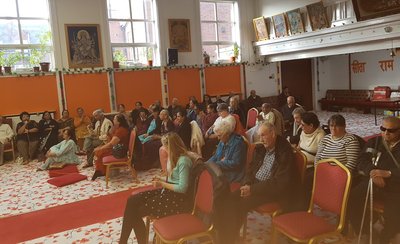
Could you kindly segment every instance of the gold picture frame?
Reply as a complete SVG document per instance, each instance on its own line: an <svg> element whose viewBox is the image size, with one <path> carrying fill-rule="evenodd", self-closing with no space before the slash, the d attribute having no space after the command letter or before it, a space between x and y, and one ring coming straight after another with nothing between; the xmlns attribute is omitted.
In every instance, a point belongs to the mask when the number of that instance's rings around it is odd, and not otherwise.
<svg viewBox="0 0 400 244"><path fill-rule="evenodd" d="M269 40L269 34L267 26L266 19L263 17L259 17L254 19L253 20L253 24L256 36L256 40L259 41Z"/></svg>
<svg viewBox="0 0 400 244"><path fill-rule="evenodd" d="M286 12L286 13L288 24L290 31L291 35L297 34L300 33L304 33L305 31L304 25L301 14L300 9L297 9Z"/></svg>
<svg viewBox="0 0 400 244"><path fill-rule="evenodd" d="M101 38L100 25L98 24L65 24L65 32L66 36L67 52L69 68L82 68L103 67L103 59Z"/></svg>
<svg viewBox="0 0 400 244"><path fill-rule="evenodd" d="M178 52L191 52L191 45L190 24L190 20L188 19L168 19L169 35L170 44L170 48L174 48L178 49Z"/></svg>
<svg viewBox="0 0 400 244"><path fill-rule="evenodd" d="M288 36L288 32L286 20L284 13L273 16L272 17L273 24L275 32L275 37L278 38Z"/></svg>
<svg viewBox="0 0 400 244"><path fill-rule="evenodd" d="M312 4L306 6L308 14L311 27L313 31L322 29L327 28L329 28L329 24L325 8L322 1Z"/></svg>

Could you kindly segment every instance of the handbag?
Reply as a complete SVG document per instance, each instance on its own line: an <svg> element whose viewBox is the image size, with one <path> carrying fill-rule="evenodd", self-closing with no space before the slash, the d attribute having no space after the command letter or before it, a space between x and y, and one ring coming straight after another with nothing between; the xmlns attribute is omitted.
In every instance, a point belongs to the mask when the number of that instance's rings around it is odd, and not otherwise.
<svg viewBox="0 0 400 244"><path fill-rule="evenodd" d="M127 148L122 144L117 144L112 147L112 155L116 158L123 158L127 156Z"/></svg>

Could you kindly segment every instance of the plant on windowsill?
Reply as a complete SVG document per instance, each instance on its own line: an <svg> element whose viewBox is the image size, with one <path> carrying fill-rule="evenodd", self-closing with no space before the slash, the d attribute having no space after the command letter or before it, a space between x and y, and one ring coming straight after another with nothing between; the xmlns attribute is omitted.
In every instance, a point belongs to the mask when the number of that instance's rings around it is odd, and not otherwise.
<svg viewBox="0 0 400 244"><path fill-rule="evenodd" d="M235 63L237 58L238 58L239 54L239 47L237 43L234 43L233 48L233 56L231 58L231 62L234 63Z"/></svg>
<svg viewBox="0 0 400 244"><path fill-rule="evenodd" d="M120 67L120 63L126 62L127 59L121 50L116 50L113 54L113 68L118 68Z"/></svg>
<svg viewBox="0 0 400 244"><path fill-rule="evenodd" d="M5 53L4 50L0 50L0 74L2 74L2 67L4 64L4 57Z"/></svg>
<svg viewBox="0 0 400 244"><path fill-rule="evenodd" d="M22 57L20 53L14 52L15 53L11 53L6 56L5 55L4 62L4 72L8 74L12 74L11 69L17 62L21 60Z"/></svg>
<svg viewBox="0 0 400 244"><path fill-rule="evenodd" d="M147 48L147 52L148 66L151 67L153 66L153 48Z"/></svg>
<svg viewBox="0 0 400 244"><path fill-rule="evenodd" d="M209 54L205 51L203 53L203 58L204 64L210 64L210 58Z"/></svg>
<svg viewBox="0 0 400 244"><path fill-rule="evenodd" d="M31 53L29 58L29 62L32 66L34 72L39 72L39 69L37 65L40 65L40 70L43 72L49 72L50 63L48 62L44 62L45 56L51 52L50 47L47 45L51 42L52 36L50 31L46 31L39 36L39 47L31 49Z"/></svg>

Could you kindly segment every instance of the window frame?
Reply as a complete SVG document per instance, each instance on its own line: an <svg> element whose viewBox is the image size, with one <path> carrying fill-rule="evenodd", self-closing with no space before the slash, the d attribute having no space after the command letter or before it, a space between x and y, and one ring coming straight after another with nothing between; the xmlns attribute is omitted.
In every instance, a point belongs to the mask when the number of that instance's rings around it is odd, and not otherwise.
<svg viewBox="0 0 400 244"><path fill-rule="evenodd" d="M202 50L204 50L203 46L217 46L217 59L214 61L226 61L229 59L222 59L220 56L220 46L225 45L233 46L235 43L240 46L240 31L239 27L240 23L238 5L238 0L200 0L199 4L200 4L199 12L200 18L200 25L202 29L202 23L209 24L215 24L216 28L215 29L216 41L204 41L201 33L201 42ZM218 12L217 3L229 3L233 4L233 21L226 21L218 20ZM232 41L219 41L219 28L218 23L227 24L233 24L233 31L232 36L234 40ZM201 2L209 3L213 3L215 10L215 20L201 20ZM238 60L240 57L240 52L239 54ZM233 48L232 51L233 53Z"/></svg>
<svg viewBox="0 0 400 244"><path fill-rule="evenodd" d="M20 11L19 7L20 5L18 0L14 0L16 9L16 17L4 16L0 16L0 20L16 20L17 22L19 37L19 44L0 44L0 50L3 50L7 52L7 50L14 50L19 51L23 55L25 50L29 50L42 47L40 43L36 44L23 44L23 35L22 30L21 21L30 20L40 20L47 21L49 25L49 30L52 35L51 43L45 47L49 49L50 61L51 65L54 64L54 49L53 34L51 20L50 2L47 0L48 18L34 17L20 17ZM21 60L23 68L18 67L17 70L31 68L31 64L26 60L31 56L23 56L23 58Z"/></svg>
<svg viewBox="0 0 400 244"><path fill-rule="evenodd" d="M158 46L157 19L157 8L155 0L150 0L152 3L152 11L153 19L136 19L132 18L132 5L131 0L127 0L129 3L129 18L124 19L122 18L109 18L109 5L107 0L106 3L106 18L109 36L111 51L112 58L114 57L114 53L113 48L133 48L133 54L135 57L135 48L142 48L140 47L149 48L153 48L153 62L158 64L158 50L159 44ZM110 23L111 21L121 22L125 22L130 23L130 29L131 33L132 43L120 43L112 42L111 37ZM133 23L144 23L145 31L146 36L148 28L147 23L153 23L153 43L147 42L135 42L134 30ZM142 0L143 2L143 12L146 13L145 1L147 0ZM139 64L144 65L143 63L138 62L131 65L126 66L136 66Z"/></svg>

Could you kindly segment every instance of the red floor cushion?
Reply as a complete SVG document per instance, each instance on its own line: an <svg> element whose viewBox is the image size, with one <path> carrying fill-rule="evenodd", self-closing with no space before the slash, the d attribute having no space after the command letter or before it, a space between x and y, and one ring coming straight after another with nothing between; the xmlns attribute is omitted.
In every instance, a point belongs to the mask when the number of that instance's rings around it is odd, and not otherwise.
<svg viewBox="0 0 400 244"><path fill-rule="evenodd" d="M55 186L60 187L75 183L87 179L87 176L77 173L70 173L72 174L67 174L62 176L53 178L48 180L47 182Z"/></svg>
<svg viewBox="0 0 400 244"><path fill-rule="evenodd" d="M278 210L282 209L281 208L280 204L277 202L270 202L272 203L267 203L260 206L256 208L256 211L260 213L271 213L271 214Z"/></svg>
<svg viewBox="0 0 400 244"><path fill-rule="evenodd" d="M75 173L79 173L79 171L76 165L69 164L64 167L65 168L57 169L50 169L49 172L49 176L50 178L62 176L68 174Z"/></svg>
<svg viewBox="0 0 400 244"><path fill-rule="evenodd" d="M113 157L115 156L110 155L105 157L104 157L102 161L103 161L103 163L121 162L125 162L128 160L125 156L125 158L120 158L120 159Z"/></svg>

